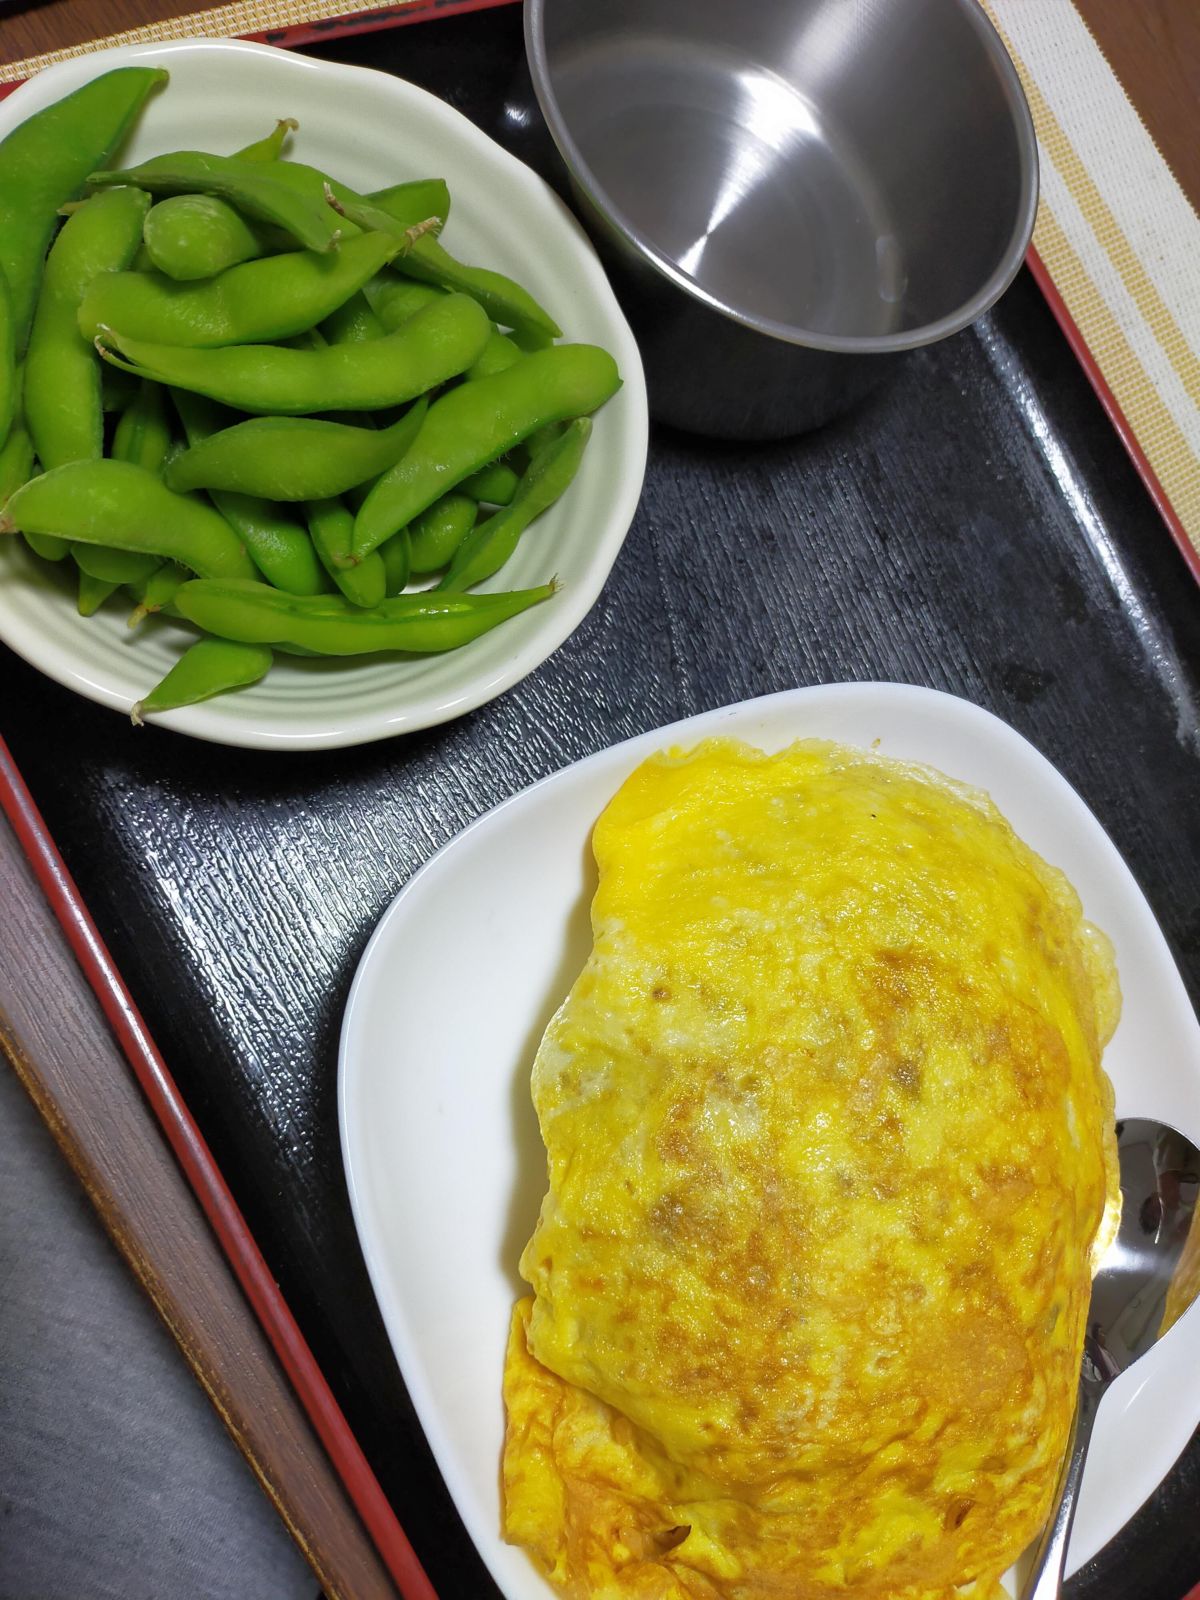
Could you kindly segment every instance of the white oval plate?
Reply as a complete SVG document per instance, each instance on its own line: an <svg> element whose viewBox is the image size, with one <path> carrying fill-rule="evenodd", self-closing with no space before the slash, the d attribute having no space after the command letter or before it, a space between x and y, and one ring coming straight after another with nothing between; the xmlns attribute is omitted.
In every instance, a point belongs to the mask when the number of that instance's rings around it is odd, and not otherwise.
<svg viewBox="0 0 1200 1600"><path fill-rule="evenodd" d="M445 241L460 256L518 277L561 324L567 340L600 344L615 355L624 387L600 412L579 474L565 497L529 530L506 567L483 588L523 588L559 575L559 594L458 651L405 661L305 661L280 657L263 683L202 705L154 717L154 723L219 743L280 749L333 747L365 742L442 722L484 704L528 674L565 641L592 608L620 548L639 500L648 435L645 388L637 346L583 230L543 181L455 111L428 93L384 73L313 60L265 46L230 40L193 40L99 51L49 67L0 104L0 138L28 116L112 67L136 63L165 66L172 81L151 99L122 159L130 165L160 151L198 147L226 154L267 133L275 118L294 114L302 123L290 153L366 190L414 177L441 176L450 184L453 204ZM107 604L92 620L76 615L71 577L35 561L19 539L0 538L0 638L46 675L102 704L125 711L157 682L194 635L161 621L130 634L121 611Z"/></svg>
<svg viewBox="0 0 1200 1600"><path fill-rule="evenodd" d="M1086 806L1053 767L1013 729L972 704L931 690L890 684L843 684L795 690L700 715L604 751L539 783L479 819L427 863L389 907L364 953L349 997L341 1038L339 1104L343 1157L360 1241L400 1367L445 1480L475 1544L508 1600L545 1600L551 1590L525 1556L500 1540L501 1373L511 1304L523 1289L515 1267L545 1191L545 1156L529 1095L529 1072L542 1031L588 955L592 824L625 776L652 751L722 733L774 750L802 737L826 737L924 763L989 792L1019 834L1039 853L1068 872L1088 915L1114 939L1124 995L1123 1019L1104 1059L1116 1089L1118 1114L1159 1118L1200 1141L1200 1029L1156 921L1125 864ZM1071 1570L1092 1557L1125 1523L1172 1466L1200 1417L1200 1365L1195 1358L1197 1308L1106 1396L1090 1454L1071 1549Z"/></svg>

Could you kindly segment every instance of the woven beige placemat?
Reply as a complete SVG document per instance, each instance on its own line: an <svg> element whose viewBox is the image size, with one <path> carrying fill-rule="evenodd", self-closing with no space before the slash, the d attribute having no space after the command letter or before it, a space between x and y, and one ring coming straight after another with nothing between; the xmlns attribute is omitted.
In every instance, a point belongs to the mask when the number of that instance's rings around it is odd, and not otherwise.
<svg viewBox="0 0 1200 1600"><path fill-rule="evenodd" d="M1200 219L1071 0L982 0L1016 64L1031 107L1039 144L1042 190L1033 244L1167 499L1167 515L1200 577L1200 260Z"/></svg>
<svg viewBox="0 0 1200 1600"><path fill-rule="evenodd" d="M50 64L103 47L195 37L226 37L296 26L330 18L330 0L232 0L228 3L216 5L168 19L117 32L109 36L0 66L0 82L21 80ZM346 8L349 15L364 16L372 12L397 9L416 0L359 0Z"/></svg>

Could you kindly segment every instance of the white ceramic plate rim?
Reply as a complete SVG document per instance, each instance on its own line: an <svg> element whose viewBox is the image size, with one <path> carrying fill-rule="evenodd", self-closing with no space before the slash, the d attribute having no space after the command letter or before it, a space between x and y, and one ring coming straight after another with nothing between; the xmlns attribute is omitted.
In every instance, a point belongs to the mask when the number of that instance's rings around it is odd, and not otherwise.
<svg viewBox="0 0 1200 1600"><path fill-rule="evenodd" d="M533 236L572 257L572 288L585 292L590 312L603 317L604 343L616 359L624 380L622 390L597 418L592 451L602 448L611 459L604 508L590 523L586 567L550 601L506 625L511 648L486 671L471 666L471 645L462 654L463 671L453 685L398 692L394 710L355 712L353 676L347 679L346 703L327 703L309 714L290 712L285 720L256 705L256 690L155 717L155 725L227 745L277 749L318 749L364 743L435 725L473 710L519 682L563 644L593 607L625 538L639 500L648 446L648 416L644 378L638 348L589 241L575 218L544 181L454 109L426 91L384 72L302 57L274 47L233 39L189 39L118 47L59 62L38 73L0 105L0 137L37 110L108 69L138 63L171 66L204 58L253 63L262 77L264 116L284 101L294 107L315 82L352 105L365 88L390 96L399 119L418 117L466 159L489 167L502 197L519 205ZM135 697L88 661L85 634L79 631L80 651L63 647L33 626L0 584L0 637L29 663L64 686L115 710L128 712ZM287 673L290 663L280 660L273 673Z"/></svg>
<svg viewBox="0 0 1200 1600"><path fill-rule="evenodd" d="M341 1036L338 1095L343 1160L360 1243L399 1365L444 1478L478 1550L508 1600L542 1600L552 1591L532 1566L498 1538L498 1486L489 1491L491 1463L483 1474L449 1436L422 1339L409 1312L421 1287L404 1281L401 1219L378 1211L367 1131L376 1113L365 1037L378 1007L403 1006L403 974L395 969L408 910L431 881L443 888L457 851L492 834L501 845L513 814L544 806L568 785L580 790L602 775L608 793L653 750L714 735L741 737L773 749L800 736L832 737L867 745L872 728L883 754L928 762L964 782L986 787L1023 837L1070 872L1087 912L1113 933L1126 987L1124 1017L1105 1059L1117 1088L1119 1116L1156 1116L1200 1139L1200 1029L1159 927L1127 866L1085 804L1051 764L1014 729L970 702L917 686L866 683L827 685L795 690L702 713L604 750L539 782L485 814L430 859L402 889L382 918L361 959L347 1003ZM1114 1386L1102 1411L1085 1481L1068 1565L1073 1572L1114 1536L1164 1477L1188 1441L1200 1411L1200 1367L1188 1359L1187 1333L1175 1332ZM1170 1067L1156 1059L1144 1082L1132 1083L1128 1052L1149 1042L1174 1051ZM426 1227L439 1209L439 1195L418 1192L415 1226ZM505 1325L477 1334L496 1343L497 1386ZM436 1053L421 1039L421 1071L436 1074ZM594 813L578 816L581 846L590 834ZM1194 1332L1199 1314L1194 1307L1185 1319Z"/></svg>

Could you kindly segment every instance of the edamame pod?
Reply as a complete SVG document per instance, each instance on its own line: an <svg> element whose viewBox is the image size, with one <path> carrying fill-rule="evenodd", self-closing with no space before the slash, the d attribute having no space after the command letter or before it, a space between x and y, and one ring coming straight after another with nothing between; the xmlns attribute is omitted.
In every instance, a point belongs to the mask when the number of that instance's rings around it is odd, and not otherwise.
<svg viewBox="0 0 1200 1600"><path fill-rule="evenodd" d="M178 388L200 393L246 412L273 415L297 415L315 411L373 410L401 404L465 371L476 360L490 332L486 316L470 298L452 294L411 319L400 331L385 338L352 345L330 345L315 350L253 345L205 350L158 345L124 338L118 331L106 331L100 342L101 353L114 364Z"/></svg>
<svg viewBox="0 0 1200 1600"><path fill-rule="evenodd" d="M433 286L411 282L388 273L380 273L364 287L364 293L386 332L395 332L417 312L437 302L445 292Z"/></svg>
<svg viewBox="0 0 1200 1600"><path fill-rule="evenodd" d="M180 283L164 276L133 272L106 272L94 277L78 311L80 332L90 341L104 328L116 329L123 337L155 343L201 348L268 342L306 332L332 313L381 269L400 246L398 241L378 235L364 235L346 242L335 254L295 251L244 262L200 283Z"/></svg>
<svg viewBox="0 0 1200 1600"><path fill-rule="evenodd" d="M268 499L240 492L213 490L210 496L217 510L239 536L258 570L279 588L293 594L316 595L328 587L307 529ZM225 418L220 408L202 397L175 390L173 397L190 443L197 447L220 429ZM176 466L189 452L185 452L168 463L163 476L169 487L178 488L173 479Z"/></svg>
<svg viewBox="0 0 1200 1600"><path fill-rule="evenodd" d="M549 440L533 458L510 504L477 526L466 537L455 552L449 569L437 587L442 592L459 592L493 575L512 555L520 537L531 522L559 498L574 479L592 429L589 417L575 420L561 434Z"/></svg>
<svg viewBox="0 0 1200 1600"><path fill-rule="evenodd" d="M604 403L621 385L614 358L597 346L563 345L532 353L501 374L456 387L433 403L412 447L373 487L357 514L353 553L362 558L447 491L546 424L588 414Z"/></svg>
<svg viewBox="0 0 1200 1600"><path fill-rule="evenodd" d="M401 234L433 217L444 223L450 207L449 190L442 179L430 179L400 184L379 192L372 203ZM368 203L363 196L322 171L305 163L285 161L272 168L272 174L310 202L328 208L327 190L337 205ZM343 216L337 219L347 236L358 233L360 229Z"/></svg>
<svg viewBox="0 0 1200 1600"><path fill-rule="evenodd" d="M562 330L530 294L506 275L487 269L460 264L429 232L411 242L411 247L396 258L393 266L405 276L455 292L468 293L484 307L490 318L502 326L529 332L546 342L560 337ZM338 210L345 218L364 230L380 231L399 238L406 237L404 226L382 209L367 202L336 196Z"/></svg>
<svg viewBox="0 0 1200 1600"><path fill-rule="evenodd" d="M161 557L102 545L91 545L76 541L71 546L71 553L81 571L98 580L118 585L145 583L161 564Z"/></svg>
<svg viewBox="0 0 1200 1600"><path fill-rule="evenodd" d="M11 292L5 279L0 272L0 450L6 443L16 414L19 383L16 353L16 326Z"/></svg>
<svg viewBox="0 0 1200 1600"><path fill-rule="evenodd" d="M379 551L364 560L381 559L384 567L386 596L390 598L397 596L404 591L412 575L412 544L410 531L406 526L383 543Z"/></svg>
<svg viewBox="0 0 1200 1600"><path fill-rule="evenodd" d="M474 525L478 512L478 503L468 495L451 492L437 500L414 520L409 529L411 573L419 575L439 571L447 565Z"/></svg>
<svg viewBox="0 0 1200 1600"><path fill-rule="evenodd" d="M260 681L270 669L273 658L271 650L265 646L235 643L220 639L201 639L190 646L156 686L131 709L131 721L140 726L143 717L202 702L219 694Z"/></svg>
<svg viewBox="0 0 1200 1600"><path fill-rule="evenodd" d="M167 81L168 73L159 69L128 67L104 73L27 119L0 143L0 269L12 293L16 353L23 353L37 297L37 288L47 247L59 220L59 209L79 194L89 173L106 162L120 145L152 88Z"/></svg>
<svg viewBox="0 0 1200 1600"><path fill-rule="evenodd" d="M15 417L7 439L0 448L0 513L2 513L10 497L31 478L34 468L34 449L26 427L18 397ZM68 542L49 535L25 534L24 539L29 548L43 559L54 562L65 560L70 552ZM18 370L16 386L19 394L21 387L21 374Z"/></svg>
<svg viewBox="0 0 1200 1600"><path fill-rule="evenodd" d="M386 574L382 556L378 551L356 565L351 563L350 550L354 519L353 513L338 499L328 498L307 506L307 519L310 536L321 561L343 595L355 606L369 608L379 604L386 595Z"/></svg>
<svg viewBox="0 0 1200 1600"><path fill-rule="evenodd" d="M504 507L510 503L519 483L519 477L512 467L503 462L493 462L473 474L462 482L461 490L477 501Z"/></svg>
<svg viewBox="0 0 1200 1600"><path fill-rule="evenodd" d="M446 182L440 178L402 182L368 194L362 198L407 226L428 217L437 217L444 228L450 213L451 197Z"/></svg>
<svg viewBox="0 0 1200 1600"><path fill-rule="evenodd" d="M144 583L135 583L128 586L138 603L128 619L128 626L133 629L148 615L170 608L179 587L193 575L177 562L164 561Z"/></svg>
<svg viewBox="0 0 1200 1600"><path fill-rule="evenodd" d="M173 461L165 476L169 487L181 492L197 488L241 492L276 501L321 500L331 498L383 472L403 455L414 440L428 408L423 395L401 418L385 429L357 427L310 417L259 417L224 428L213 418L220 431L209 431Z"/></svg>
<svg viewBox="0 0 1200 1600"><path fill-rule="evenodd" d="M228 202L207 194L186 194L166 198L151 206L143 227L144 246L152 264L174 281L189 282L211 278L231 267L269 253L271 232L265 225L248 222Z"/></svg>
<svg viewBox="0 0 1200 1600"><path fill-rule="evenodd" d="M87 180L91 187L131 185L156 194L202 193L222 198L252 219L283 228L303 247L320 252L335 248L344 231L334 212L277 178L277 170L286 163L262 163L186 150L156 156L132 169L93 172Z"/></svg>
<svg viewBox="0 0 1200 1600"><path fill-rule="evenodd" d="M0 512L2 512L10 496L28 480L32 472L34 460L33 446L22 419L18 417L0 451Z"/></svg>
<svg viewBox="0 0 1200 1600"><path fill-rule="evenodd" d="M331 344L357 343L372 339L383 337L387 331L373 310L365 294L360 290L322 322L319 331L324 339Z"/></svg>
<svg viewBox="0 0 1200 1600"><path fill-rule="evenodd" d="M27 420L40 465L48 470L74 460L99 458L103 449L102 370L91 344L80 335L76 322L79 303L94 273L124 267L137 249L149 200L143 192L129 188L110 191L81 202L65 223L48 256L29 340L25 369L24 398ZM76 557L77 563L96 582L80 586L80 605L96 608L104 597L97 586L127 581L118 573L90 569ZM57 560L61 554L45 535L26 534L36 552ZM129 561L128 553L112 551L112 556Z"/></svg>
<svg viewBox="0 0 1200 1600"><path fill-rule="evenodd" d="M385 272L378 275L365 286L363 291L384 331L395 332L416 312L437 301L446 291L427 284L407 281ZM470 380L499 373L521 359L523 352L510 338L493 328L481 354L465 375Z"/></svg>
<svg viewBox="0 0 1200 1600"><path fill-rule="evenodd" d="M505 370L520 360L524 353L512 339L496 330L493 330L483 351L466 375L469 381L492 376Z"/></svg>
<svg viewBox="0 0 1200 1600"><path fill-rule="evenodd" d="M80 334L76 317L86 288L97 273L127 265L137 247L149 200L143 192L125 187L93 196L69 217L48 256L29 341L24 378L24 412L38 460L46 470L74 460L99 457L103 447L103 415L100 366L91 343Z"/></svg>
<svg viewBox="0 0 1200 1600"><path fill-rule="evenodd" d="M349 606L340 596L294 597L257 582L193 580L180 588L173 602L181 615L212 635L242 642L303 647L320 655L351 656L387 651L435 653L458 647L554 594L555 584L509 593L474 595L403 594L367 611Z"/></svg>
<svg viewBox="0 0 1200 1600"><path fill-rule="evenodd" d="M283 148L290 134L298 130L299 124L295 118L287 117L278 120L275 126L267 136L244 147L234 153L235 159L256 162L274 162L281 159Z"/></svg>
<svg viewBox="0 0 1200 1600"><path fill-rule="evenodd" d="M562 336L562 330L556 322L523 287L505 275L490 269L466 265L456 260L435 237L427 235L416 240L410 250L397 255L393 262L394 269L421 282L436 284L447 291L468 293L474 296L498 325L513 329L517 337L526 339L531 348L539 348Z"/></svg>
<svg viewBox="0 0 1200 1600"><path fill-rule="evenodd" d="M131 405L123 412L114 432L111 454L117 459L131 462L157 473L162 473L172 441L172 434L164 388L148 380L143 380Z"/></svg>
<svg viewBox="0 0 1200 1600"><path fill-rule="evenodd" d="M97 578L81 568L78 573L77 588L77 609L80 616L91 617L99 609L100 605L120 587L118 583Z"/></svg>
<svg viewBox="0 0 1200 1600"><path fill-rule="evenodd" d="M33 552L44 560L57 563L66 560L70 553L70 543L66 538L50 534L41 534L26 530L23 534L26 543Z"/></svg>
<svg viewBox="0 0 1200 1600"><path fill-rule="evenodd" d="M292 594L311 595L326 592L329 588L306 527L269 502L258 497L220 491L212 496L215 507L241 538L256 567L277 588Z"/></svg>
<svg viewBox="0 0 1200 1600"><path fill-rule="evenodd" d="M173 494L156 475L134 465L109 459L71 462L35 477L11 497L0 521L0 530L39 534L50 533L86 543L107 545L176 560L204 577L255 577L254 569L234 531L214 509L191 497Z"/></svg>

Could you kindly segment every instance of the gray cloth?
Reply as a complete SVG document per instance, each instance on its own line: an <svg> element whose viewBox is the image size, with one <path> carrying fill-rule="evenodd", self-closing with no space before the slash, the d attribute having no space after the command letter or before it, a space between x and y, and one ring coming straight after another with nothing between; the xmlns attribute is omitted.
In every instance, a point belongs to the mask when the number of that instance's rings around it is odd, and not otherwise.
<svg viewBox="0 0 1200 1600"><path fill-rule="evenodd" d="M318 1585L146 1298L107 1238L83 1193L9 1066L0 1057L0 1600L314 1600Z"/></svg>

